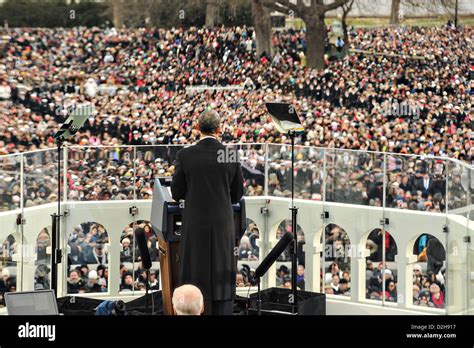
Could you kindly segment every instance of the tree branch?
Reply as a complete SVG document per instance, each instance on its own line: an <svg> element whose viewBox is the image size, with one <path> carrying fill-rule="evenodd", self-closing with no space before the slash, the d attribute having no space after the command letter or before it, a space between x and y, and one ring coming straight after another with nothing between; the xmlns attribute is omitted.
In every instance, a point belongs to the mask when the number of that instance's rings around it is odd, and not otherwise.
<svg viewBox="0 0 474 348"><path fill-rule="evenodd" d="M350 0L334 0L334 2L330 4L324 5L323 9L325 13L326 12L333 10L347 3Z"/></svg>
<svg viewBox="0 0 474 348"><path fill-rule="evenodd" d="M262 5L272 10L272 11L285 12L293 11L299 15L303 14L304 13L303 8L303 2L302 0L298 0L298 1L300 5L293 4L290 0L262 0Z"/></svg>

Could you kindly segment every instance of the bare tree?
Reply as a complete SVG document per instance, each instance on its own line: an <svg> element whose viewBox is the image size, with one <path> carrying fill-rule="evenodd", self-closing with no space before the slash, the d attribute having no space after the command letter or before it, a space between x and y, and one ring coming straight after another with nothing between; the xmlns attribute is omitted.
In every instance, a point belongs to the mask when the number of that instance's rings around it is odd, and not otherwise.
<svg viewBox="0 0 474 348"><path fill-rule="evenodd" d="M391 5L390 20L390 24L394 25L398 25L399 23L400 10L400 6L401 0L392 0Z"/></svg>
<svg viewBox="0 0 474 348"><path fill-rule="evenodd" d="M111 9L112 13L112 17L113 25L118 29L122 27L123 25L123 15L122 17L123 4L121 0L109 0L109 5Z"/></svg>
<svg viewBox="0 0 474 348"><path fill-rule="evenodd" d="M270 10L262 4L262 0L252 0L252 14L254 21L256 40L257 55L259 56L265 53L268 55L273 56L273 48L271 40L272 36L272 28L270 14Z"/></svg>
<svg viewBox="0 0 474 348"><path fill-rule="evenodd" d="M289 15L296 15L304 21L306 26L307 60L308 67L319 69L324 69L324 64L325 42L327 35L325 21L326 13L339 7L350 0L334 0L332 3L324 4L324 0L312 0L307 7L302 0L297 0L296 4L290 0L262 0L263 4L271 10L280 12Z"/></svg>
<svg viewBox="0 0 474 348"><path fill-rule="evenodd" d="M418 0L403 0L403 4L409 8L413 10L424 10L428 12L434 12L438 14L444 14L450 19L457 25L457 13L459 10L458 0L426 0L422 1Z"/></svg>
<svg viewBox="0 0 474 348"><path fill-rule="evenodd" d="M119 28L125 25L132 27L142 27L144 26L149 27L156 26L158 19L156 16L157 11L164 6L164 0L107 0L112 16L113 23L116 28Z"/></svg>
<svg viewBox="0 0 474 348"><path fill-rule="evenodd" d="M219 24L220 20L219 15L219 1L217 0L206 0L206 18L205 23L206 27L214 27L215 25Z"/></svg>
<svg viewBox="0 0 474 348"><path fill-rule="evenodd" d="M342 5L342 16L341 21L344 38L343 39L345 43L346 47L348 47L349 40L348 31L347 21L347 17L349 13L352 9L354 2L354 0L351 0Z"/></svg>

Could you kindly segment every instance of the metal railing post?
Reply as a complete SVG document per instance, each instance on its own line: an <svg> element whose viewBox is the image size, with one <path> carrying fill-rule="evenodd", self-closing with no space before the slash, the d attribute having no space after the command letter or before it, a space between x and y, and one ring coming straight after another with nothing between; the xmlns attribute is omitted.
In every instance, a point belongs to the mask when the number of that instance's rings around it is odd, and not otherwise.
<svg viewBox="0 0 474 348"><path fill-rule="evenodd" d="M264 168L264 196L268 196L269 192L268 191L268 174L269 150L269 144L267 143L265 143L264 147L265 151L265 155L264 160L265 161Z"/></svg>

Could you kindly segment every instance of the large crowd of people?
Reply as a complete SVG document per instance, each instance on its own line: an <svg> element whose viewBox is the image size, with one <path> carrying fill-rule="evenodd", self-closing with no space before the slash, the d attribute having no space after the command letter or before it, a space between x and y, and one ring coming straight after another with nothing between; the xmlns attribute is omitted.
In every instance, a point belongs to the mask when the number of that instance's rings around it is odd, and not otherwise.
<svg viewBox="0 0 474 348"><path fill-rule="evenodd" d="M436 27L358 28L350 31L348 48L352 49L343 58L326 58L326 68L320 71L306 67L305 31L290 29L273 33L274 56L257 55L254 30L246 27L169 29L35 28L1 29L0 54L0 156L0 175L0 211L18 208L23 195L25 207L57 201L56 157L54 135L65 118L80 104L90 105L94 110L83 128L72 138L67 158L68 200L151 199L153 178L173 175L175 155L179 149L198 140L193 120L206 108L216 109L223 119L222 142L238 144L244 171L246 195L262 195L265 187L265 156L268 156L268 194L289 197L291 193L289 139L277 132L266 113L265 102L279 100L293 103L305 128L297 140L295 189L298 198L438 212L463 206L470 200L467 173L459 166L439 158L449 157L473 163L471 102L472 86L472 27ZM108 290L108 235L100 224L86 223L76 227L69 238L69 263L68 292L99 292ZM444 304L444 281L442 269L424 268L416 264L413 287L414 303L441 308ZM367 298L381 299L384 287L386 301L396 301L396 273L376 255L367 264ZM147 280L146 273L134 267L137 257L130 226L125 229L122 240L120 290L142 290ZM327 293L350 295L350 268L346 257L334 256L325 267L323 285ZM238 258L243 262L258 260L258 227L251 225L241 243ZM350 242L341 228L334 224L326 229L327 242L338 250ZM288 255L281 255L277 286L289 287ZM3 268L0 291L14 291L16 284L8 269ZM237 273L237 286L248 286L252 268L244 264ZM46 259L38 265L36 287L47 288L48 270L43 269ZM23 165L25 173L24 191L22 196L20 181L20 160L14 154L35 150L43 151L25 154ZM298 286L304 290L304 253L298 253ZM154 236L149 235L149 248L157 259ZM158 272L151 272L150 285L158 287ZM278 228L279 238L290 227L286 221ZM39 245L44 249L48 239L43 236ZM296 230L301 246L305 235ZM266 147L254 143L284 144ZM450 182L447 196L446 177Z"/></svg>
<svg viewBox="0 0 474 348"><path fill-rule="evenodd" d="M272 41L275 48L274 57L256 55L254 31L250 28L126 29L72 28L41 29L35 28L11 29L5 33L0 56L0 153L5 154L54 147L53 134L77 104L86 103L96 110L71 142L83 146L110 146L102 149L74 149L69 157L68 179L70 199L83 200L141 198L150 198L152 177L172 175L174 156L179 146L197 141L197 133L193 127L193 119L206 108L216 108L223 119L222 140L227 143L285 143L289 139L277 133L266 115L264 102L280 99L294 104L307 131L297 140L301 144L340 150L326 153L327 170L332 171L323 186L321 174L323 155L322 150L300 150L297 167L300 198L321 199L326 186L326 200L382 206L381 179L382 157L375 154L350 152L355 149L408 154L447 156L471 162L470 59L472 27L456 29L444 27L356 29L350 32L350 48L365 52L350 53L341 59L327 59L327 69L319 71L305 67L305 31L289 30L274 33ZM386 207L442 211L448 203L441 178L448 168L442 161L391 155L387 164L390 174ZM25 206L55 201L54 156L52 151L28 156L26 169L32 174L26 185ZM288 196L288 153L284 146L270 161L269 189L272 194ZM246 195L263 194L263 149L259 148L246 158ZM18 176L6 174L0 186L2 209L18 207L20 198ZM467 201L467 187L461 185L463 172L451 169L451 181L457 185L449 202L459 207ZM3 159L2 168L5 173L19 171L19 161ZM177 145L158 150L148 145ZM138 151L125 145L139 145Z"/></svg>

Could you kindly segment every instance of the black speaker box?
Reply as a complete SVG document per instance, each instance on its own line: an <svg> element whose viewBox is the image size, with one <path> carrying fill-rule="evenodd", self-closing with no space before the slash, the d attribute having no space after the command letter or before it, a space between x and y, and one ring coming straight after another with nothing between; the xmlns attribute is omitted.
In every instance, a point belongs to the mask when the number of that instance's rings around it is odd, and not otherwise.
<svg viewBox="0 0 474 348"><path fill-rule="evenodd" d="M262 310L261 315L295 315L291 301L293 295L291 289L281 288L271 288L261 291ZM325 294L303 291L297 291L297 304L298 308L297 315L326 315L326 299ZM250 296L249 303L250 305L248 311L249 315L258 315L258 293L254 293Z"/></svg>

